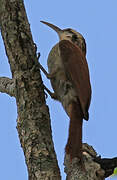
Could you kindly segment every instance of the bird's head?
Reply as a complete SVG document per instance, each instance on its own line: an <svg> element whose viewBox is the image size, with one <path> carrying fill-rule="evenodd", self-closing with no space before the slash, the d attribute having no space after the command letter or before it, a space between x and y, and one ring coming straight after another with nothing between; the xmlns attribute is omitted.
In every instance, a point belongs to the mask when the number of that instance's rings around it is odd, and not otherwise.
<svg viewBox="0 0 117 180"><path fill-rule="evenodd" d="M43 21L39 21L47 25L57 32L57 33L59 37L60 41L63 40L68 40L79 47L86 56L86 45L85 40L82 35L78 32L74 30L69 28L61 30L60 28L50 23Z"/></svg>

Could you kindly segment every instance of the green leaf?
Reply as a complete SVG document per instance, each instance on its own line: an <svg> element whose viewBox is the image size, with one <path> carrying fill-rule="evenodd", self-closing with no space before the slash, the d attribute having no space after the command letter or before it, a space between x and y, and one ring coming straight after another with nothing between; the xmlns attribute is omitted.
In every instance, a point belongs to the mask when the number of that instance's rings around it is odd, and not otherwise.
<svg viewBox="0 0 117 180"><path fill-rule="evenodd" d="M115 168L112 175L110 176L112 177L117 176L117 168Z"/></svg>
<svg viewBox="0 0 117 180"><path fill-rule="evenodd" d="M114 169L114 174L112 174L117 176L117 168Z"/></svg>

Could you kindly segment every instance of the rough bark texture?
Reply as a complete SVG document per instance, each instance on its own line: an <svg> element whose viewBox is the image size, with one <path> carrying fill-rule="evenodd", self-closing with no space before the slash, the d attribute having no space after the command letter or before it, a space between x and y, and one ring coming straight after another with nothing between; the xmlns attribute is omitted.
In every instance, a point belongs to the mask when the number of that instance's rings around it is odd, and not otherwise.
<svg viewBox="0 0 117 180"><path fill-rule="evenodd" d="M65 167L65 171L67 174L67 180L74 180L78 179L79 180L104 180L105 171L102 169L101 168L100 164L96 163L94 160L94 159L97 155L95 151L92 147L87 144L83 144L83 155L84 167L80 166L81 163L79 162L78 158L74 158L72 162L73 163L69 163L69 158L67 155L65 158L65 163L64 161Z"/></svg>
<svg viewBox="0 0 117 180"><path fill-rule="evenodd" d="M99 180L103 180L107 177L111 176L113 173L115 167L116 169L117 165L117 157L115 158L110 159L108 158L101 158L101 156L97 156L97 154L93 147L88 145L89 144L84 143L83 146L83 157L84 167L81 167L78 158L74 158L72 163L70 163L69 159L70 157L66 155L64 161L65 169L65 173L66 171L67 176L66 180Z"/></svg>
<svg viewBox="0 0 117 180"><path fill-rule="evenodd" d="M51 132L50 120L48 108L46 105L43 84L40 73L37 56L36 55L36 47L32 39L30 28L27 18L23 3L23 0L0 0L0 21L1 31L12 74L12 79L4 77L0 77L0 92L3 92L15 97L16 98L18 113L17 124L17 128L20 140L24 153L29 175L29 180L61 180L60 173L53 144ZM107 166L109 162L101 159L102 158L97 158L95 151L89 146L85 144L83 150L85 166L86 171L79 166L78 158L74 158L72 164L69 160L69 157L65 156L65 171L67 175L67 180L102 180L111 174L114 168L117 164L117 159L112 159L111 164L113 166Z"/></svg>
<svg viewBox="0 0 117 180"><path fill-rule="evenodd" d="M9 94L11 96L15 96L15 81L12 79L5 77L0 77L0 92Z"/></svg>
<svg viewBox="0 0 117 180"><path fill-rule="evenodd" d="M18 114L17 123L17 128L19 135L20 141L24 152L26 163L28 168L29 180L51 180L60 179L60 174L52 139L49 113L48 108L45 103L45 99L42 80L40 74L38 66L38 61L36 55L36 48L31 35L30 28L22 0L0 0L0 23L2 36L4 43L10 66L12 74L13 81L15 81L15 94L17 105ZM11 95L13 93L8 93ZM3 85L0 87L4 87Z"/></svg>

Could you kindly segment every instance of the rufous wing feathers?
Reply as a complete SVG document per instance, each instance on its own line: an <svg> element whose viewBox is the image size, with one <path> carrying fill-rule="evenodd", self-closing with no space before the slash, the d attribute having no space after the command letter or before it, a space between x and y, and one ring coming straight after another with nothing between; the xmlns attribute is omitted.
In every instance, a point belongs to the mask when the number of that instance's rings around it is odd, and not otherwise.
<svg viewBox="0 0 117 180"><path fill-rule="evenodd" d="M78 96L79 101L80 101L81 108L84 116L83 118L87 120L88 120L88 111L90 103L91 97L91 89L89 73L88 66L86 59L80 48L75 45L71 42L67 40L63 40L59 42L60 53L65 70L66 75L68 79L72 82Z"/></svg>

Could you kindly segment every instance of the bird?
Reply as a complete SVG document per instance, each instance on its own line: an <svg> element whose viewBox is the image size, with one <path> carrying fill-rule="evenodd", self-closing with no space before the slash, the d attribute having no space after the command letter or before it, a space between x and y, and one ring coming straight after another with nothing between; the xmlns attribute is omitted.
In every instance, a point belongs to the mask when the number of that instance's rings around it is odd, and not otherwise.
<svg viewBox="0 0 117 180"><path fill-rule="evenodd" d="M43 21L39 21L42 23L48 26L54 30L58 35L59 37L59 42L53 46L48 56L47 64L48 66L48 73L42 67L42 70L50 80L54 92L53 94L46 88L45 88L47 91L54 99L59 101L62 105L70 120L69 126L69 130L67 143L65 147L65 153L69 155L71 162L74 158L78 158L80 163L81 161L82 163L82 133L83 119L88 120L89 118L89 108L91 100L91 95L92 93L90 79L88 64L86 58L86 43L84 37L78 32L70 28L65 29L61 29L53 24Z"/></svg>

